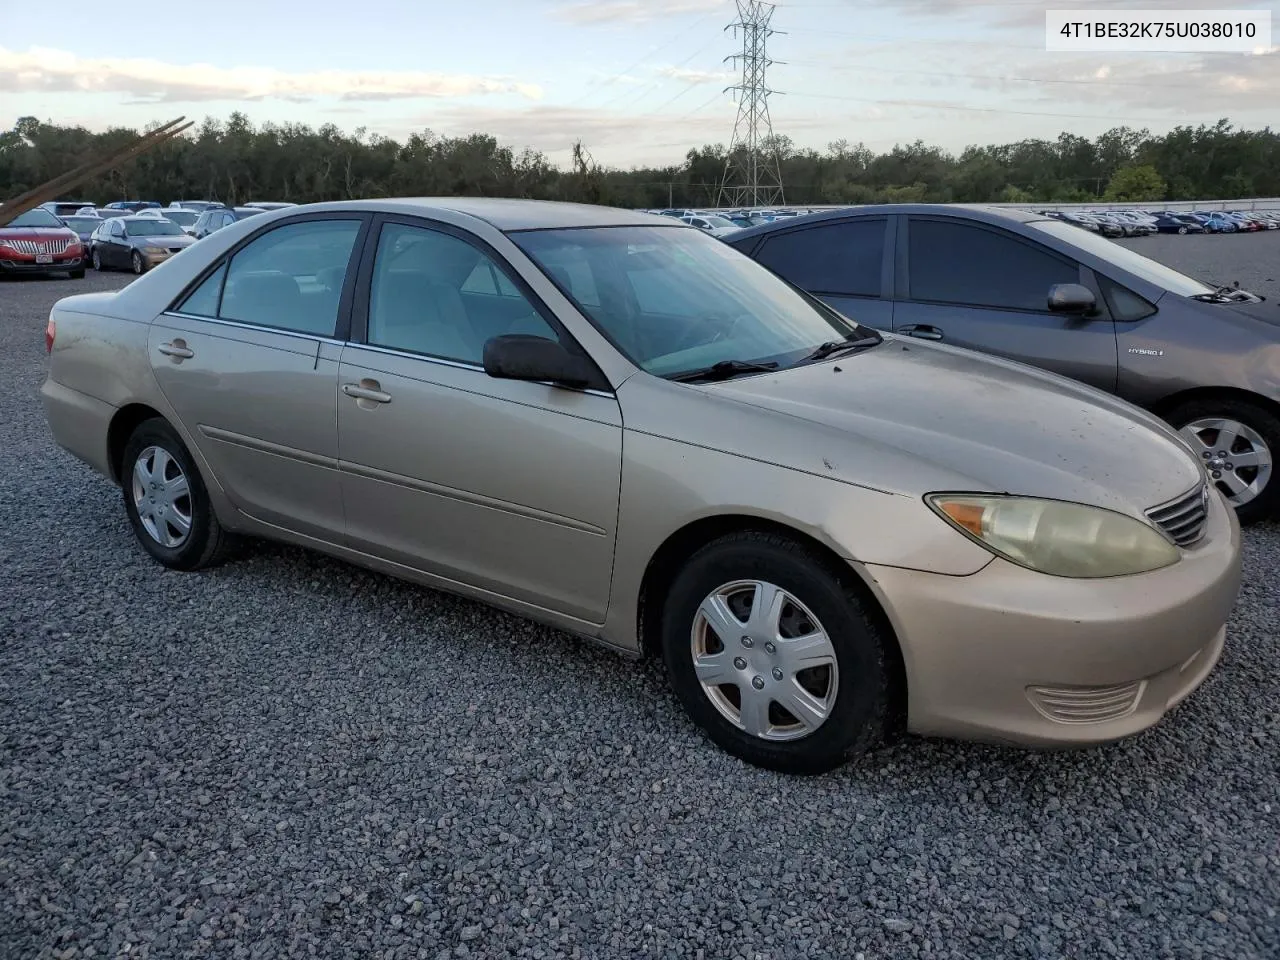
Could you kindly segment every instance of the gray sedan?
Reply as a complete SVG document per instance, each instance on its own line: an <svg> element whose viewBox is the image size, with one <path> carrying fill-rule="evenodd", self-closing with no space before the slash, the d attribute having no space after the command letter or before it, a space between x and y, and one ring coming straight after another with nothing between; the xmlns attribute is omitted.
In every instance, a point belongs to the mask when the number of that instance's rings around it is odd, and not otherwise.
<svg viewBox="0 0 1280 960"><path fill-rule="evenodd" d="M95 269L101 271L111 268L128 269L137 274L141 274L191 245L195 239L186 234L180 226L169 220L156 217L127 216L104 221L92 234L90 242L90 255Z"/></svg>
<svg viewBox="0 0 1280 960"><path fill-rule="evenodd" d="M1142 406L1174 425L1200 456L1215 483L1245 523L1280 515L1280 483L1273 482L1273 458L1280 449L1280 306L1245 291L1206 284L1070 224L1036 214L982 207L904 204L843 209L744 230L726 242L857 321L912 337L1001 355L1077 379Z"/></svg>

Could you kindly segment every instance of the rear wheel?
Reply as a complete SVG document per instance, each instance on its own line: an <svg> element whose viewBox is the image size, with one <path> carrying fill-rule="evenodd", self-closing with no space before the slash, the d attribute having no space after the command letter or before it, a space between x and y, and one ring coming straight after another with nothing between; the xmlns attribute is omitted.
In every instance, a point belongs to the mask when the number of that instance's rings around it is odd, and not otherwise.
<svg viewBox="0 0 1280 960"><path fill-rule="evenodd" d="M790 773L821 773L861 754L885 739L890 703L890 675L886 662L886 642L864 610L863 600L820 555L799 543L778 535L749 531L723 537L697 551L677 576L664 605L662 627L664 659L676 693L693 720L724 750L754 765Z"/></svg>
<svg viewBox="0 0 1280 960"><path fill-rule="evenodd" d="M182 570L194 570L214 565L224 558L231 541L213 511L208 494L193 460L173 428L161 418L145 420L136 428L125 446L120 472L125 509L138 540L151 556L167 567Z"/></svg>
<svg viewBox="0 0 1280 960"><path fill-rule="evenodd" d="M1177 229L1178 234L1183 235L1187 234L1188 230L1186 226L1182 226Z"/></svg>
<svg viewBox="0 0 1280 960"><path fill-rule="evenodd" d="M1240 523L1248 524L1280 515L1280 484L1276 480L1273 468L1274 457L1280 450L1280 419L1271 411L1243 399L1211 399L1189 401L1176 408L1166 418L1183 436L1201 459L1212 481L1236 510Z"/></svg>

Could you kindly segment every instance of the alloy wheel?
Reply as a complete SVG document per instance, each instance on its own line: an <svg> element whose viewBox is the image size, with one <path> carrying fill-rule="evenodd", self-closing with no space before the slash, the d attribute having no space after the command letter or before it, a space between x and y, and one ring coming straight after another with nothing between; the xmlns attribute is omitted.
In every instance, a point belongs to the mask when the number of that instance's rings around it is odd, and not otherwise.
<svg viewBox="0 0 1280 960"><path fill-rule="evenodd" d="M1237 508L1257 498L1268 484L1272 468L1272 453L1263 437L1251 427L1237 420L1222 418L1201 418L1187 424L1179 431L1200 457L1205 468L1213 482L1231 504Z"/></svg>
<svg viewBox="0 0 1280 960"><path fill-rule="evenodd" d="M95 249L92 255L93 268L98 271L102 271L102 265L99 251Z"/></svg>
<svg viewBox="0 0 1280 960"><path fill-rule="evenodd" d="M140 253L135 251L132 256L132 267L135 274L141 275L144 271L144 263Z"/></svg>
<svg viewBox="0 0 1280 960"><path fill-rule="evenodd" d="M699 604L691 630L691 651L695 674L702 689L717 711L736 727L753 736L772 741L795 740L812 734L830 717L839 685L836 651L821 623L798 598L770 582L742 579L718 587Z"/></svg>
<svg viewBox="0 0 1280 960"><path fill-rule="evenodd" d="M155 542L167 548L174 549L181 547L189 537L192 525L192 506L189 483L177 459L162 447L153 445L145 448L135 460L132 472L132 497L142 527Z"/></svg>

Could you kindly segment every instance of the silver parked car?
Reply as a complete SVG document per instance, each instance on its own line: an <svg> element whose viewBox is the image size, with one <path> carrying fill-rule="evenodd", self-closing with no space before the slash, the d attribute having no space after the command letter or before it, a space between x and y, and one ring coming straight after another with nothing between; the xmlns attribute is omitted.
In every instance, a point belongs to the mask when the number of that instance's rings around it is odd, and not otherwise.
<svg viewBox="0 0 1280 960"><path fill-rule="evenodd" d="M1185 441L1155 418L1107 394L1027 366L862 328L793 288L730 247L675 219L597 207L500 199L351 201L290 208L229 225L118 293L67 297L53 308L46 337L52 359L41 394L55 440L122 487L124 507L139 542L162 565L191 571L219 560L233 533L272 537L503 607L634 654L661 654L686 710L719 745L751 762L788 771L828 770L895 729L1032 744L1088 744L1127 736L1152 725L1200 684L1218 661L1240 578L1240 526Z"/></svg>

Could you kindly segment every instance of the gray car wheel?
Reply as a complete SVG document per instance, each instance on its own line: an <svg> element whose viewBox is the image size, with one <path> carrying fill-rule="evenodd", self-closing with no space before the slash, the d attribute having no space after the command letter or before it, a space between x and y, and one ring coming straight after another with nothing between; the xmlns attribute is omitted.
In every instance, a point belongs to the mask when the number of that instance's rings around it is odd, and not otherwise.
<svg viewBox="0 0 1280 960"><path fill-rule="evenodd" d="M1235 509L1242 525L1267 519L1280 515L1280 485L1275 479L1274 459L1280 448L1280 418L1263 407L1235 399L1193 401L1178 408L1168 418L1200 458L1211 481Z"/></svg>
<svg viewBox="0 0 1280 960"><path fill-rule="evenodd" d="M132 270L136 275L140 275L144 273L146 268L145 263L140 253L136 250L132 253L131 260Z"/></svg>
<svg viewBox="0 0 1280 960"><path fill-rule="evenodd" d="M103 271L103 266L99 250L95 248L92 254L92 262L93 266L96 271Z"/></svg>

